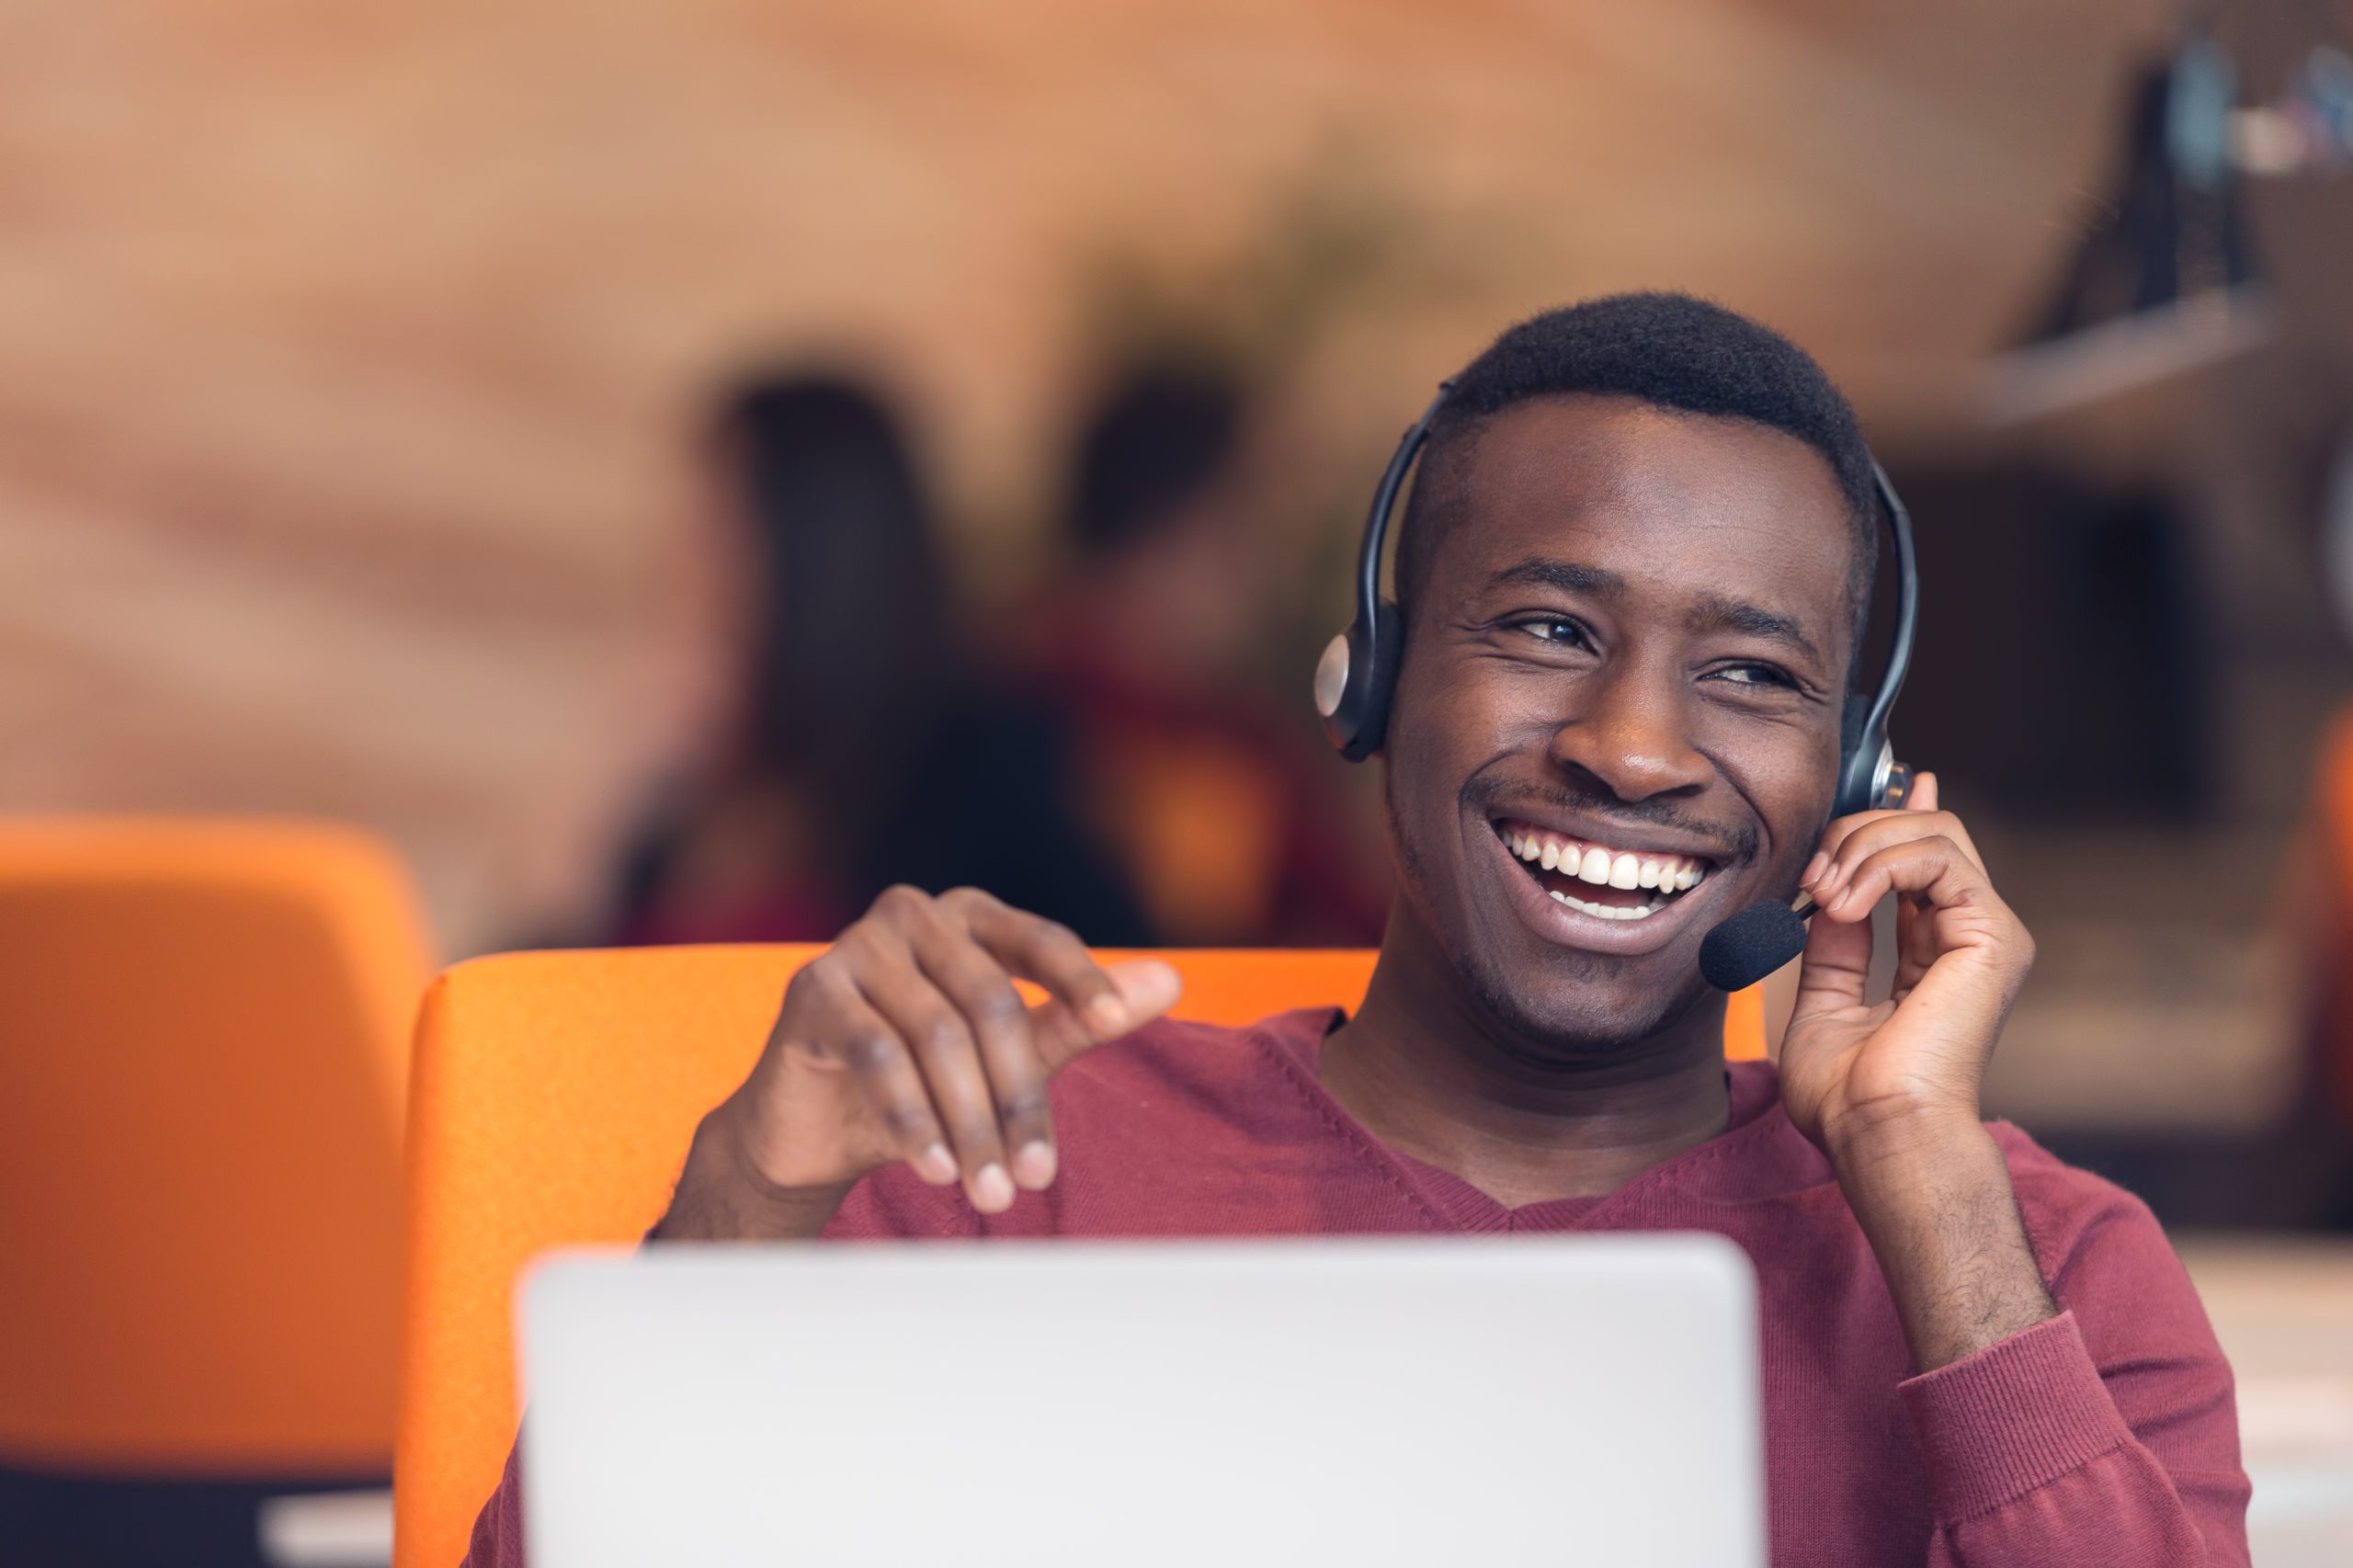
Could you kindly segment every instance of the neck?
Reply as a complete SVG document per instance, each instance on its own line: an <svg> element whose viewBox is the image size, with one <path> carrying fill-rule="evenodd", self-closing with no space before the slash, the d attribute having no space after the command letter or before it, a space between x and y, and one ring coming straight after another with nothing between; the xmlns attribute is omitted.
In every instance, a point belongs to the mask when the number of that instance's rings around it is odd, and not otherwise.
<svg viewBox="0 0 2353 1568"><path fill-rule="evenodd" d="M1390 1148L1454 1174L1506 1207L1612 1192L1638 1175L1722 1132L1729 1120L1729 1100L1722 1059L1723 1001L1713 995L1644 1039L1587 1060L1534 1061L1464 995L1449 966L1417 936L1411 915L1394 914L1364 1005L1356 1017L1328 1039L1319 1058L1318 1077L1345 1108Z"/></svg>

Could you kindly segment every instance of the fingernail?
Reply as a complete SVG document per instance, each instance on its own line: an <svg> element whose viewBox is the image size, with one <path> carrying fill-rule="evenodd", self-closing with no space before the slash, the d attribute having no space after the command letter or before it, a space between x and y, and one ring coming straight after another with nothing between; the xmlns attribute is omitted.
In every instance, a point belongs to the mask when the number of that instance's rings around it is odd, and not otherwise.
<svg viewBox="0 0 2353 1568"><path fill-rule="evenodd" d="M1129 1016L1125 1005L1114 996L1103 994L1088 1005L1087 1014L1091 1021L1099 1028L1107 1031L1120 1029L1127 1024Z"/></svg>
<svg viewBox="0 0 2353 1568"><path fill-rule="evenodd" d="M1829 858L1825 852L1816 852L1808 863L1800 880L1802 887L1812 887L1828 867Z"/></svg>
<svg viewBox="0 0 2353 1568"><path fill-rule="evenodd" d="M1024 1145L1014 1156L1013 1168L1016 1179L1020 1186L1034 1190L1044 1188L1051 1184L1056 1172L1057 1160L1053 1148L1041 1141L1034 1141Z"/></svg>
<svg viewBox="0 0 2353 1568"><path fill-rule="evenodd" d="M999 1212L1010 1207L1016 1199L1016 1190L1010 1178L1002 1165L992 1163L983 1167L972 1181L972 1196L975 1206L987 1212Z"/></svg>
<svg viewBox="0 0 2353 1568"><path fill-rule="evenodd" d="M956 1161L944 1143L934 1142L922 1151L913 1163L919 1176L934 1185L947 1185L957 1181L959 1171Z"/></svg>

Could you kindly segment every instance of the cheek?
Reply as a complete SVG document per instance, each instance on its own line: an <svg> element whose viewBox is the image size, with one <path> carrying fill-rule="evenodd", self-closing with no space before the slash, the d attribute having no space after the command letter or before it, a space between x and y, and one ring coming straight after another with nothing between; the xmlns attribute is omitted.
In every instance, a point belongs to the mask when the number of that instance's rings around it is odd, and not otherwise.
<svg viewBox="0 0 2353 1568"><path fill-rule="evenodd" d="M1392 702L1391 735L1407 737L1409 751L1444 757L1449 767L1472 769L1503 752L1541 743L1558 721L1542 710L1540 685L1524 680L1514 681L1496 661L1462 656L1451 650L1410 651Z"/></svg>
<svg viewBox="0 0 2353 1568"><path fill-rule="evenodd" d="M1833 804L1837 757L1836 740L1813 739L1803 744L1790 744L1767 751L1761 748L1738 764L1738 778L1771 835L1766 857L1776 861L1812 855Z"/></svg>
<svg viewBox="0 0 2353 1568"><path fill-rule="evenodd" d="M1389 810L1397 829L1412 841L1410 847L1427 852L1458 812L1463 782L1487 755L1480 742L1487 722L1453 681L1432 679L1431 660L1409 655L1392 694L1382 757Z"/></svg>
<svg viewBox="0 0 2353 1568"><path fill-rule="evenodd" d="M1409 660L1392 698L1385 747L1397 803L1410 813L1429 817L1452 812L1464 779L1495 754L1504 727L1492 687L1461 678L1461 671L1447 672L1445 679L1433 678L1432 660Z"/></svg>

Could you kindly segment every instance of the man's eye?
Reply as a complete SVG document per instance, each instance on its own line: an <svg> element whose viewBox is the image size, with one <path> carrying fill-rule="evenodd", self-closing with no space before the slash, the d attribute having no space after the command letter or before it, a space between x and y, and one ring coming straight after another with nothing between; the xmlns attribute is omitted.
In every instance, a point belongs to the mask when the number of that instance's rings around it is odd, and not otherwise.
<svg viewBox="0 0 2353 1568"><path fill-rule="evenodd" d="M1769 665L1750 664L1734 665L1716 672L1716 677L1734 684L1791 687L1796 683L1785 673Z"/></svg>
<svg viewBox="0 0 2353 1568"><path fill-rule="evenodd" d="M1583 628L1575 621L1559 617L1545 616L1530 618L1513 623L1514 628L1537 638L1549 645L1563 647L1580 647L1588 645L1589 642Z"/></svg>

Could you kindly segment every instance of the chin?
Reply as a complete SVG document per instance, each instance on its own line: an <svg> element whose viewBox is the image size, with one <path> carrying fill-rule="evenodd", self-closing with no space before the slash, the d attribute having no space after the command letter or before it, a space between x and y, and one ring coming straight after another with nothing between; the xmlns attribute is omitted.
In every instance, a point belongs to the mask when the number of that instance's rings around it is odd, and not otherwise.
<svg viewBox="0 0 2353 1568"><path fill-rule="evenodd" d="M1459 951L1453 955L1456 971L1477 1006L1489 1017L1498 1039L1508 1043L1513 1056L1535 1065L1566 1068L1635 1055L1702 999L1709 988L1694 971L1680 983L1644 983L1638 975L1581 975L1559 972L1557 969L1588 969L1588 964L1540 966L1556 972L1520 976L1499 972Z"/></svg>

